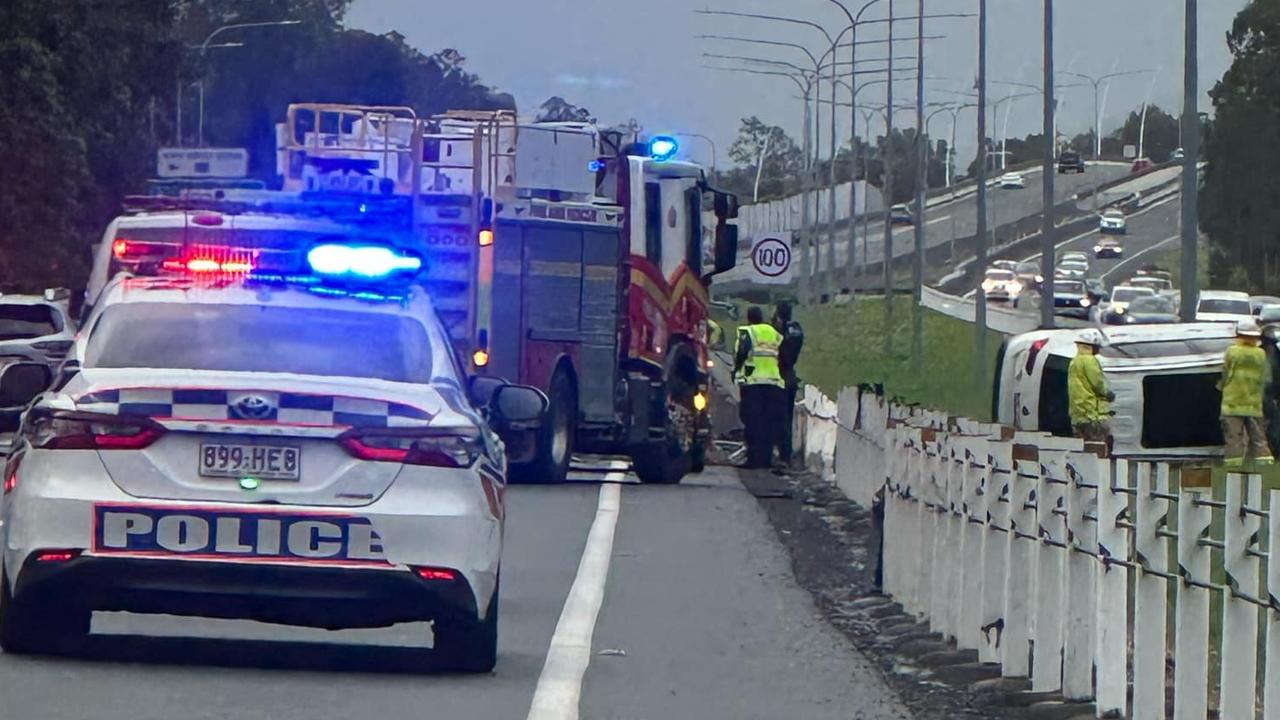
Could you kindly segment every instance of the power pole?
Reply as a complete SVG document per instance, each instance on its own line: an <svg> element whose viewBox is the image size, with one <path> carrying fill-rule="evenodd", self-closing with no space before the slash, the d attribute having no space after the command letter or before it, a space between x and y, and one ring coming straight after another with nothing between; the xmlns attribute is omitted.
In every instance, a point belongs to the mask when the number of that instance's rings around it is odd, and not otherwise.
<svg viewBox="0 0 1280 720"><path fill-rule="evenodd" d="M888 0L888 51L886 97L886 142L884 154L884 166L882 199L885 206L883 252L883 277L885 320L884 325L884 348L885 362L888 362L892 351L893 285L892 270L893 248L892 224L893 192L893 119L894 112L893 97L894 24L893 19L893 0Z"/></svg>
<svg viewBox="0 0 1280 720"><path fill-rule="evenodd" d="M925 133L924 98L925 61L924 56L924 0L918 0L917 27L916 148L917 158L915 197L916 210L915 217L915 246L913 256L912 294L913 302L911 360L913 369L918 373L921 368L923 350L922 345L922 288L924 280L924 257L926 246L925 223L928 141Z"/></svg>
<svg viewBox="0 0 1280 720"><path fill-rule="evenodd" d="M987 0L978 0L979 11L978 24L978 53L977 102L978 108L977 131L978 139L976 212L977 216L975 260L975 269L978 280L975 298L975 349L977 380L981 388L992 379L987 376L986 359L986 338L987 330L986 297L980 281L985 275L987 260L987 151L986 120L987 84L986 80L987 64Z"/></svg>
<svg viewBox="0 0 1280 720"><path fill-rule="evenodd" d="M1181 198L1181 304L1180 317L1183 322L1193 322L1198 296L1198 172L1197 165L1200 152L1200 128L1198 108L1197 0L1185 0L1184 98L1183 102L1182 141L1184 151Z"/></svg>
<svg viewBox="0 0 1280 720"><path fill-rule="evenodd" d="M1055 227L1054 209L1055 199L1055 161L1056 139L1054 135L1054 119L1056 107L1054 82L1053 15L1053 0L1044 0L1044 56L1043 61L1044 85L1043 130L1046 142L1046 147L1043 159L1043 210L1041 274L1045 281L1041 283L1041 327L1047 329L1054 328L1054 289L1053 284L1055 257L1055 246L1053 234Z"/></svg>

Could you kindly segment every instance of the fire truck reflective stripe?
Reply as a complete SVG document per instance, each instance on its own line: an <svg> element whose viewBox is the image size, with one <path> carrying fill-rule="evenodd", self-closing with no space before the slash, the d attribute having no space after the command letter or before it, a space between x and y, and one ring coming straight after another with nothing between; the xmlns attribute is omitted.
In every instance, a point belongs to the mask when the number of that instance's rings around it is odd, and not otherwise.
<svg viewBox="0 0 1280 720"><path fill-rule="evenodd" d="M112 505L94 506L94 532L92 553L96 555L144 555L214 559L267 560L283 562L340 562L388 565L381 539L367 518L332 515L280 512L236 512L198 507L167 507Z"/></svg>

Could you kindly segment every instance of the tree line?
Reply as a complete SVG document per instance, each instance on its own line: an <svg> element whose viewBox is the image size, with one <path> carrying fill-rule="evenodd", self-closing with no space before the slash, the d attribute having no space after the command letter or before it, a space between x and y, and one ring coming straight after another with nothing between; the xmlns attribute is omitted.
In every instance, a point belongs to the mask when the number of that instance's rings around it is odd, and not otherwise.
<svg viewBox="0 0 1280 720"><path fill-rule="evenodd" d="M200 138L200 100L203 95L203 139L206 145L249 148L252 174L266 179L275 175L275 127L289 102L310 101L412 106L421 116L453 108L482 109L515 108L513 97L492 90L466 69L466 58L455 48L427 54L409 45L399 33L380 35L344 28L341 22L351 0L7 0L0 4L0 188L0 272L8 290L37 291L50 286L81 287L88 272L90 247L119 210L122 196L142 191L146 179L154 175L156 147L196 144ZM227 24L283 20L300 20L300 24L220 33L201 51L212 31Z"/></svg>

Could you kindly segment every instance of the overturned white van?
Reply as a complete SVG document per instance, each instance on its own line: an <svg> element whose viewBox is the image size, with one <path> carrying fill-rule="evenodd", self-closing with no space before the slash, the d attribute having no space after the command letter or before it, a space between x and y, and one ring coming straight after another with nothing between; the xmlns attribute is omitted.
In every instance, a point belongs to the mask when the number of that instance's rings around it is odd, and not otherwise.
<svg viewBox="0 0 1280 720"><path fill-rule="evenodd" d="M1218 388L1224 351L1234 341L1234 326L1222 322L1121 327L1104 331L1109 341L1098 357L1115 400L1112 404L1113 453L1118 456L1203 456L1220 454L1223 440L1219 419L1221 395ZM992 415L997 422L1023 430L1048 432L1064 436L1071 435L1067 391L1067 369L1076 352L1075 340L1080 330L1035 331L1007 339L998 352Z"/></svg>

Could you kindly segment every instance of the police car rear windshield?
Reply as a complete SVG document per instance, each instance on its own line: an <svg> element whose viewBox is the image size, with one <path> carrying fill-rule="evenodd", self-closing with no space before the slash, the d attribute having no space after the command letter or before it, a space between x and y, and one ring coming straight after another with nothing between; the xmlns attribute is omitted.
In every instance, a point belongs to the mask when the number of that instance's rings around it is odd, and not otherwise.
<svg viewBox="0 0 1280 720"><path fill-rule="evenodd" d="M331 309L219 304L184 304L128 303L107 308L90 335L84 365L88 368L143 368L286 373L306 375L367 378L409 383L456 382L449 358L447 340L411 317L375 312L366 313Z"/></svg>
<svg viewBox="0 0 1280 720"><path fill-rule="evenodd" d="M0 341L16 340L36 338L61 332L63 326L60 314L47 305L33 304L0 304Z"/></svg>

